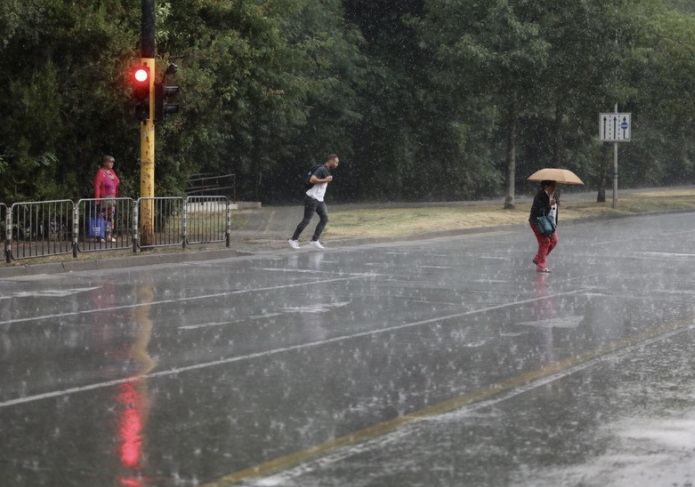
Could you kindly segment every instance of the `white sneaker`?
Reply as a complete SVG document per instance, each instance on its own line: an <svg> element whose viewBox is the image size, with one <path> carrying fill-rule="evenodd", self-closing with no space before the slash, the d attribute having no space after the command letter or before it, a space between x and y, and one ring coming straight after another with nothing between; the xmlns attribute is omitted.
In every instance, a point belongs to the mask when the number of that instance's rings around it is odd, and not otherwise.
<svg viewBox="0 0 695 487"><path fill-rule="evenodd" d="M291 248L296 249L300 249L300 246L298 240L295 240L289 239L288 242Z"/></svg>
<svg viewBox="0 0 695 487"><path fill-rule="evenodd" d="M310 243L311 247L316 248L314 249L322 250L326 248L320 243L321 242L317 240L315 241L311 241Z"/></svg>

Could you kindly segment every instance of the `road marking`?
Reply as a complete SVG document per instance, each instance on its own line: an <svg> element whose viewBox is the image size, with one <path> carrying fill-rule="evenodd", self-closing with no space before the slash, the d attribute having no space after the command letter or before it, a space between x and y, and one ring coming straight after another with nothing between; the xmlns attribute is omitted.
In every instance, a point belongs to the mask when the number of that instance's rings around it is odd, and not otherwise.
<svg viewBox="0 0 695 487"><path fill-rule="evenodd" d="M61 298L81 293L93 291L98 289L102 286L97 286L95 287L74 288L56 289L50 289L35 291L19 291L9 295L4 296L0 296L0 299L9 299L31 297Z"/></svg>
<svg viewBox="0 0 695 487"><path fill-rule="evenodd" d="M363 337L374 336L423 325L505 308L560 296L576 294L581 290L556 294L543 297L518 301L495 306L451 314L393 326L376 330L370 330L359 333L269 350L202 363L151 373L144 375L115 380L76 387L8 400L0 403L0 409L21 404L114 386L130 382L139 378L153 378L174 375L185 372L259 358L263 358L287 352L317 347L328 344L337 343ZM347 280L348 278L332 280Z"/></svg>
<svg viewBox="0 0 695 487"><path fill-rule="evenodd" d="M202 487L224 487L252 479L259 479L297 466L320 457L324 457L341 449L363 443L399 430L412 424L473 405L477 409L510 398L534 388L568 376L602 361L630 351L634 348L645 346L694 328L692 316L663 326L639 335L604 346L590 352L553 363L446 401L434 405L413 413L374 425L316 446L300 451L242 470L201 486Z"/></svg>
<svg viewBox="0 0 695 487"><path fill-rule="evenodd" d="M644 251L640 252L632 252L631 254L635 256L644 256L648 258L654 257L660 259L669 258L690 258L695 257L695 253L687 253L665 252Z"/></svg>
<svg viewBox="0 0 695 487"><path fill-rule="evenodd" d="M582 316L560 316L541 320L520 322L516 322L515 325L520 326L530 326L544 328L575 328L579 326L584 317Z"/></svg>
<svg viewBox="0 0 695 487"><path fill-rule="evenodd" d="M191 330L203 328L222 326L244 322L248 320L261 320L285 315L291 313L323 313L328 312L334 308L343 307L351 303L351 301L346 302L324 303L316 303L301 307L286 307L277 312L269 312L264 314L248 316L241 319L230 321L206 323L179 326L178 329L183 330Z"/></svg>
<svg viewBox="0 0 695 487"><path fill-rule="evenodd" d="M271 223L275 218L277 210L273 208L266 222L266 224L261 233L263 235L264 235L268 234L271 230Z"/></svg>
<svg viewBox="0 0 695 487"><path fill-rule="evenodd" d="M283 314L276 312L273 312L260 315L253 315L245 317L241 319L229 321L219 322L213 322L197 324L187 325L182 325L177 328L183 330L191 330L210 327L225 326L244 322L248 320L261 320L269 318L281 316Z"/></svg>
<svg viewBox="0 0 695 487"><path fill-rule="evenodd" d="M257 288L238 290L198 296L186 297L125 305L86 310L50 315L37 316L0 321L0 326L10 324L48 319L58 323L60 318L71 316L85 315L95 313L110 312L127 309L137 308L141 306L149 306L198 300L241 294L268 291L288 288L308 286L351 280L367 277L373 277L370 273L352 275L345 277L304 282Z"/></svg>
<svg viewBox="0 0 695 487"><path fill-rule="evenodd" d="M0 279L3 281L32 282L50 280L54 280L63 279L67 276L59 274L29 274L31 275L13 276Z"/></svg>

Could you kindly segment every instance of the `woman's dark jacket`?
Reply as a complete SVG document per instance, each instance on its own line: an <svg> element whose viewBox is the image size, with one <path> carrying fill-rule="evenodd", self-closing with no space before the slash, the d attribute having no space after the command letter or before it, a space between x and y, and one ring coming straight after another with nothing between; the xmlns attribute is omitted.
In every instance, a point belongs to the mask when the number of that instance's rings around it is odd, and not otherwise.
<svg viewBox="0 0 695 487"><path fill-rule="evenodd" d="M530 213L529 222L531 223L535 223L537 217L547 215L551 208L550 201L550 197L545 190L541 189L534 198ZM560 220L558 218L559 214L559 207L556 213L556 222Z"/></svg>

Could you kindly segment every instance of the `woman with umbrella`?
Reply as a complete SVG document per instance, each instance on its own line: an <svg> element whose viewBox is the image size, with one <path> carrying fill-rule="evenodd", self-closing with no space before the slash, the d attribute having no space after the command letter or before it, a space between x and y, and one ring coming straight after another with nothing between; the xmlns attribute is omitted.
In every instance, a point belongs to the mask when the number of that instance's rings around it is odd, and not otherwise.
<svg viewBox="0 0 695 487"><path fill-rule="evenodd" d="M557 207L558 202L555 197L556 181L546 180L541 182L541 188L534 198L530 214L529 222L538 242L538 251L532 261L536 266L537 272L548 273L550 272L546 265L546 258L558 243L558 237L555 231L550 234L542 234L537 224L538 217L548 216L554 208L554 219L553 224L557 225L558 212Z"/></svg>
<svg viewBox="0 0 695 487"><path fill-rule="evenodd" d="M584 184L572 171L553 168L547 168L536 172L527 179L531 181L541 181L541 188L534 198L531 209L529 221L538 243L538 251L532 261L536 266L537 272L546 273L550 272L546 264L546 258L559 242L556 230L545 234L541 233L537 223L539 217L551 215L553 227L557 227L559 198L555 195L557 183L568 184Z"/></svg>

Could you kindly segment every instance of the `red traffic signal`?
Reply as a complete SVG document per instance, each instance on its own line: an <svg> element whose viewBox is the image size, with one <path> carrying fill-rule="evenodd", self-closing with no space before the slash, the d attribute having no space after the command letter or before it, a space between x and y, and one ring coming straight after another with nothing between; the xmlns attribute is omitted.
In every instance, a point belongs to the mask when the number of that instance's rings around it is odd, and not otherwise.
<svg viewBox="0 0 695 487"><path fill-rule="evenodd" d="M141 65L132 70L132 81L133 113L136 118L141 121L144 121L150 118L150 84L150 68L146 65Z"/></svg>
<svg viewBox="0 0 695 487"><path fill-rule="evenodd" d="M136 69L133 76L136 83L141 83L148 82L149 80L149 68L145 67L141 67Z"/></svg>

